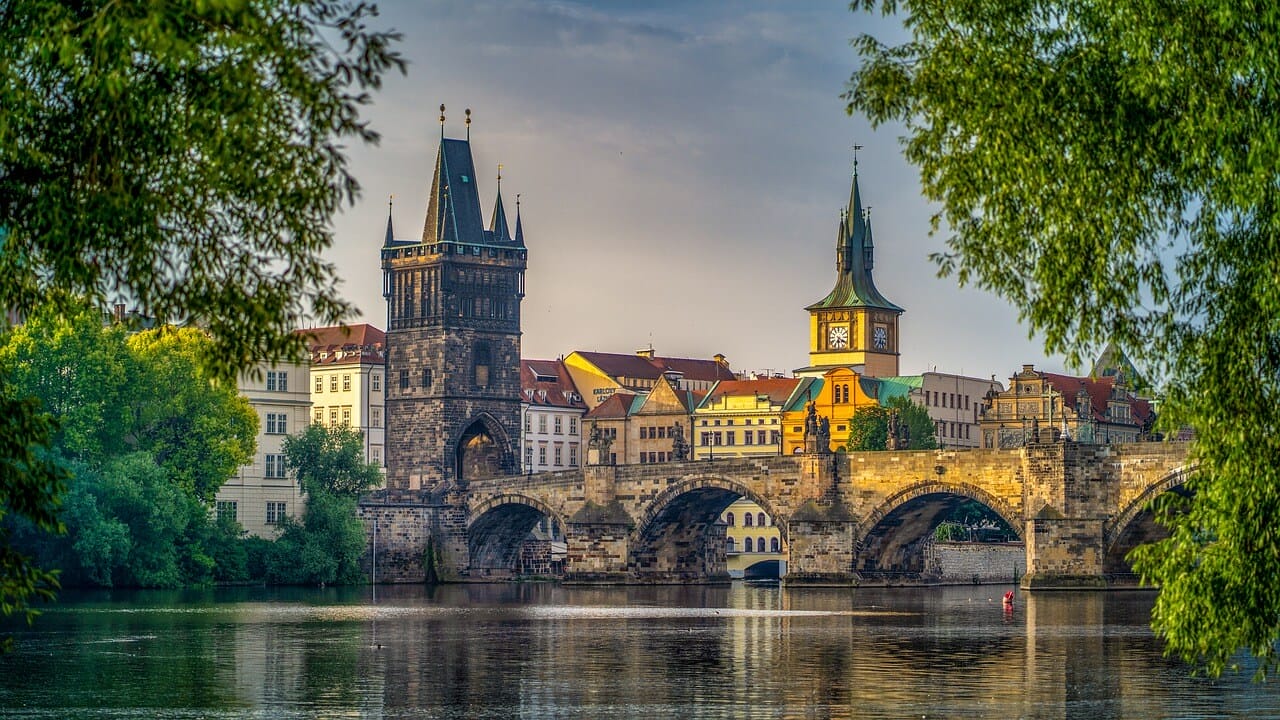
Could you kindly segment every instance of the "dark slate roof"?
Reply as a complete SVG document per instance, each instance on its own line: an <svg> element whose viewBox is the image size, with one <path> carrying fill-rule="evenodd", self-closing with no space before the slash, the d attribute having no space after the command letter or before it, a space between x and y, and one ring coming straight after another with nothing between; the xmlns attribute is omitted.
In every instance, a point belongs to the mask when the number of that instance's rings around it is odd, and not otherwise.
<svg viewBox="0 0 1280 720"><path fill-rule="evenodd" d="M903 312L902 308L888 301L873 284L872 271L874 256L870 222L864 217L856 171L852 183L849 205L838 228L837 249L837 282L832 291L823 299L805 309L810 310L829 308L868 307Z"/></svg>
<svg viewBox="0 0 1280 720"><path fill-rule="evenodd" d="M586 405L573 382L562 361L522 359L520 365L522 389L522 401L537 406L571 408L585 410Z"/></svg>
<svg viewBox="0 0 1280 720"><path fill-rule="evenodd" d="M518 246L524 247L524 242L521 217L520 213L519 196L517 196L517 217L515 227L514 243Z"/></svg>
<svg viewBox="0 0 1280 720"><path fill-rule="evenodd" d="M512 240L502 200L501 192L499 187L492 215L488 233L491 238L491 242L498 244L510 244Z"/></svg>
<svg viewBox="0 0 1280 720"><path fill-rule="evenodd" d="M423 243L456 242L472 244L490 244L484 228L475 170L468 141L442 138L438 154L423 234Z"/></svg>
<svg viewBox="0 0 1280 720"><path fill-rule="evenodd" d="M630 378L650 380L656 380L669 371L680 372L685 379L700 381L734 380L736 377L728 365L712 360L658 357L648 358L633 354L624 354L578 351L579 355L612 378Z"/></svg>
<svg viewBox="0 0 1280 720"><path fill-rule="evenodd" d="M384 247L394 246L395 242L391 211L389 208L385 234Z"/></svg>

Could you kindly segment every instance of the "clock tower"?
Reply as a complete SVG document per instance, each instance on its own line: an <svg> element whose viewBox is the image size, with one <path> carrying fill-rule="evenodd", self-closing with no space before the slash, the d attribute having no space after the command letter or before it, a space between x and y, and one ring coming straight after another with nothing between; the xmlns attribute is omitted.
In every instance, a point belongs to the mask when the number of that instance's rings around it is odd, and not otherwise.
<svg viewBox="0 0 1280 720"><path fill-rule="evenodd" d="M904 310L886 299L875 286L872 275L874 252L869 214L862 207L855 159L849 206L842 211L838 226L836 264L837 275L835 287L826 297L806 308L810 315L810 366L796 370L797 375L818 377L835 368L851 368L870 378L899 375L899 319Z"/></svg>

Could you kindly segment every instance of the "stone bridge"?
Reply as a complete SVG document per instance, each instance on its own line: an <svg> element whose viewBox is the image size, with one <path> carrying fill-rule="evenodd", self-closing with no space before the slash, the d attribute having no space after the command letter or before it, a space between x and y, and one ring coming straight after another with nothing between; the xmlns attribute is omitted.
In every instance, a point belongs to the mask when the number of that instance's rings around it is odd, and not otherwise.
<svg viewBox="0 0 1280 720"><path fill-rule="evenodd" d="M1001 517L1022 537L1026 554L1024 588L1105 587L1108 578L1127 573L1126 552L1158 532L1147 506L1158 495L1183 488L1187 446L1173 442L1108 446L1056 442L1014 450L912 451L821 454L621 466L589 466L572 471L482 480L433 492L378 491L361 500L379 581L420 581L429 575L448 581L508 580L518 574L520 548L534 526L547 517L563 531L567 547L564 581L634 583L695 582L725 578L725 529L718 517L735 499L745 497L761 506L773 519L782 537L789 584L854 584L918 578L934 528L959 502L973 498Z"/></svg>

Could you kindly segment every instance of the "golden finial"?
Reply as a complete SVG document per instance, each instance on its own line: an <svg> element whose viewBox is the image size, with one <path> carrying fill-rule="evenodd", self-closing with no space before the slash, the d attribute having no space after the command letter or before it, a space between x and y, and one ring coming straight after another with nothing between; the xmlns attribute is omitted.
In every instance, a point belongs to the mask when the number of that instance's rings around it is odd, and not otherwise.
<svg viewBox="0 0 1280 720"><path fill-rule="evenodd" d="M500 187L500 184L502 177L503 164L498 162L497 169L497 181Z"/></svg>

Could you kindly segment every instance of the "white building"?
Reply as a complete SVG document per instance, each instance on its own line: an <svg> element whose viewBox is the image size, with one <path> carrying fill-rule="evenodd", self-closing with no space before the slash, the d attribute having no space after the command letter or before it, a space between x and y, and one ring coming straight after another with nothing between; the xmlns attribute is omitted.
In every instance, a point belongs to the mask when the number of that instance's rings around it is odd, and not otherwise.
<svg viewBox="0 0 1280 720"><path fill-rule="evenodd" d="M587 410L586 404L572 381L564 363L559 360L536 360L522 359L520 368L522 387L521 405L522 419L522 446L524 454L521 467L528 473L561 470L578 467L583 464L585 450L582 440L582 419Z"/></svg>
<svg viewBox="0 0 1280 720"><path fill-rule="evenodd" d="M366 459L385 469L384 447L385 389L385 332L369 324L357 324L346 327L329 327L303 331L307 336L311 355L310 376L311 422L327 426L346 425L361 431L364 439Z"/></svg>
<svg viewBox="0 0 1280 720"><path fill-rule="evenodd" d="M299 517L303 506L301 489L286 471L282 444L286 436L299 433L308 426L311 405L308 383L310 377L307 361L295 364L263 365L241 377L238 387L258 414L260 425L257 441L257 450L252 463L241 467L237 473L220 488L216 496L216 511L220 517L231 515L252 535L270 538L275 536L277 524L285 517Z"/></svg>
<svg viewBox="0 0 1280 720"><path fill-rule="evenodd" d="M969 377L933 371L914 376L900 376L881 378L878 400L882 406L891 398L905 394L912 402L925 408L935 425L935 438L940 448L981 448L980 416L985 397L989 391L1002 392L1004 387L992 378Z"/></svg>

